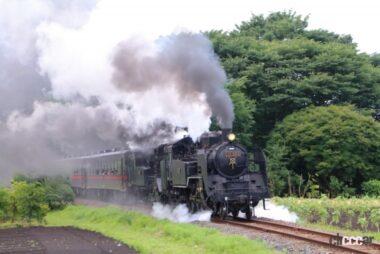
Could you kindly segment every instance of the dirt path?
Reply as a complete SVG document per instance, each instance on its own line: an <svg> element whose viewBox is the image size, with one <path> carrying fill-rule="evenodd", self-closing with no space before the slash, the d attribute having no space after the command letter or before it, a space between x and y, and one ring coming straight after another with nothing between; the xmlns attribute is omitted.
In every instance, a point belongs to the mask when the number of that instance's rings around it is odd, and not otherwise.
<svg viewBox="0 0 380 254"><path fill-rule="evenodd" d="M38 254L42 253L47 254L99 254L107 253L120 254L133 254L138 253L125 245L97 233L73 228L71 227L33 227L29 228L0 229L0 253L19 254L29 253Z"/></svg>

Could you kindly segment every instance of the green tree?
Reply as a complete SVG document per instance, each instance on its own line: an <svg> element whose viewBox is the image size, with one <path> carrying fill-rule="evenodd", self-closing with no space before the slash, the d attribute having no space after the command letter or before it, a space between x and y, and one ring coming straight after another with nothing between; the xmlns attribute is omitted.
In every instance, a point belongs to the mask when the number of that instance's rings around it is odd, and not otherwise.
<svg viewBox="0 0 380 254"><path fill-rule="evenodd" d="M64 208L65 205L74 201L75 195L71 187L70 182L67 177L61 176L37 176L18 174L13 178L13 182L25 182L31 184L37 184L43 188L45 192L45 196L46 202L51 210L59 209Z"/></svg>
<svg viewBox="0 0 380 254"><path fill-rule="evenodd" d="M287 116L282 123L278 124L271 134L268 142L267 151L270 162L269 166L270 174L276 181L281 182L274 185L276 193L280 194L287 191L289 181L286 177L285 169L295 175L300 175L305 183L308 178L315 179L320 191L327 194L353 194L353 190L360 194L362 183L371 179L380 179L380 124L370 117L356 112L354 106L337 106L333 105L317 107L313 106ZM282 153L278 153L280 145ZM287 183L285 187L282 183Z"/></svg>
<svg viewBox="0 0 380 254"><path fill-rule="evenodd" d="M0 188L0 221L3 221L9 218L9 204L10 206L9 194L6 188Z"/></svg>
<svg viewBox="0 0 380 254"><path fill-rule="evenodd" d="M278 12L272 13L265 18L263 15L252 15L251 19L247 22L243 21L241 25L238 25L236 29L233 33L234 34L238 33L239 35L243 35L252 37L256 39L273 40L281 40L289 38L293 38L303 33L308 23L308 17L304 18L291 11Z"/></svg>
<svg viewBox="0 0 380 254"><path fill-rule="evenodd" d="M42 221L44 217L47 213L49 209L48 205L45 200L45 194L46 196L45 190L40 183L27 183L22 181L20 182L13 182L12 185L13 192L12 193L15 204L17 210L17 214L20 218L25 220L29 222L35 219L40 222Z"/></svg>
<svg viewBox="0 0 380 254"><path fill-rule="evenodd" d="M262 15L253 15L249 21L244 21L239 25L236 28L231 34L239 36L243 35L252 37L259 40L282 40L303 37L320 42L337 42L347 44L353 44L351 35L341 35L321 29L311 30L306 30L308 23L308 16L304 17L301 16L292 11L283 11L281 12L276 12L269 14L266 18Z"/></svg>
<svg viewBox="0 0 380 254"><path fill-rule="evenodd" d="M364 194L375 197L380 197L380 179L373 179L363 183L362 186Z"/></svg>
<svg viewBox="0 0 380 254"><path fill-rule="evenodd" d="M371 61L373 65L378 67L379 65L380 67L380 53L374 53L376 54L372 54L371 57Z"/></svg>
<svg viewBox="0 0 380 254"><path fill-rule="evenodd" d="M266 142L268 135L275 125L288 115L296 111L311 105L319 106L346 103L353 104L358 107L375 109L380 107L380 67L376 66L377 61L375 56L371 57L365 54L359 53L350 36L336 34L323 30L306 30L308 24L307 19L292 12L277 12L265 17L261 15L255 15L248 21L241 24L233 32L213 31L207 33L213 43L215 51L220 58L230 80L239 80L239 90L243 92L247 99L255 102L255 110L252 110L252 117L255 121L252 126L254 140L262 145ZM237 120L234 124L239 124Z"/></svg>
<svg viewBox="0 0 380 254"><path fill-rule="evenodd" d="M71 187L69 182L63 177L62 177L56 176L58 177L52 177L46 178L43 184L46 194L46 201L48 204L50 209L53 210L60 209L64 208L67 204L74 201L75 195Z"/></svg>
<svg viewBox="0 0 380 254"><path fill-rule="evenodd" d="M234 105L234 113L235 117L233 127L233 132L237 135L238 141L244 145L249 149L251 149L253 144L252 143L252 137L254 121L253 117L253 113L255 109L255 104L253 100L248 99L244 91L244 87L243 85L245 81L241 79L235 80L229 84L228 89L232 100Z"/></svg>

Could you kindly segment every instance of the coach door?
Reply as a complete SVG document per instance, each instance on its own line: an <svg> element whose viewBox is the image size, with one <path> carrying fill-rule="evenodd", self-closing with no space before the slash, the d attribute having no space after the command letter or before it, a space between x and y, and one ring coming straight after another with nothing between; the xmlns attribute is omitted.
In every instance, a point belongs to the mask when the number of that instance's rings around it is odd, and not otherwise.
<svg viewBox="0 0 380 254"><path fill-rule="evenodd" d="M161 190L167 190L167 187L168 183L167 185L168 179L166 163L167 165L167 159L166 161L165 159L160 161L160 165L161 181Z"/></svg>
<svg viewBox="0 0 380 254"><path fill-rule="evenodd" d="M128 186L130 186L134 184L134 180L135 166L135 157L133 153L130 153L125 156L125 168L127 176Z"/></svg>
<svg viewBox="0 0 380 254"><path fill-rule="evenodd" d="M86 163L84 160L81 164L80 174L81 176L81 185L82 189L86 189L87 187L87 176Z"/></svg>

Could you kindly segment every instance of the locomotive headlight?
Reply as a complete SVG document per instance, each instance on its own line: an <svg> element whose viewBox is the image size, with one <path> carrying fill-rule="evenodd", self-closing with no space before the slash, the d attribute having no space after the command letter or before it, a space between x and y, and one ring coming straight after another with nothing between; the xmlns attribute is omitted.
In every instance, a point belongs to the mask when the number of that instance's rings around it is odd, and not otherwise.
<svg viewBox="0 0 380 254"><path fill-rule="evenodd" d="M232 142L232 140L233 142L236 138L235 134L231 133L230 134L229 133L227 137L228 139L228 140Z"/></svg>

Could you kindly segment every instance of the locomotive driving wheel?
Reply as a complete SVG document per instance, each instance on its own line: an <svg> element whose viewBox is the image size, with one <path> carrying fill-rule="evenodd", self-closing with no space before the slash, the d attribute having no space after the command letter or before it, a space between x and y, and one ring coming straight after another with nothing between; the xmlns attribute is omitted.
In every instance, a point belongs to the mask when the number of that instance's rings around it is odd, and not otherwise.
<svg viewBox="0 0 380 254"><path fill-rule="evenodd" d="M245 215L246 213L246 218L247 220L251 220L252 219L253 209L251 206L248 206L246 209Z"/></svg>
<svg viewBox="0 0 380 254"><path fill-rule="evenodd" d="M227 216L228 214L227 207L225 203L221 203L219 206L219 210L218 212L220 219L224 220Z"/></svg>
<svg viewBox="0 0 380 254"><path fill-rule="evenodd" d="M239 214L239 209L235 209L232 211L232 215L235 220L238 216Z"/></svg>
<svg viewBox="0 0 380 254"><path fill-rule="evenodd" d="M189 204L189 209L191 213L193 213L197 212L198 208L197 210L197 205L195 201L190 201Z"/></svg>

